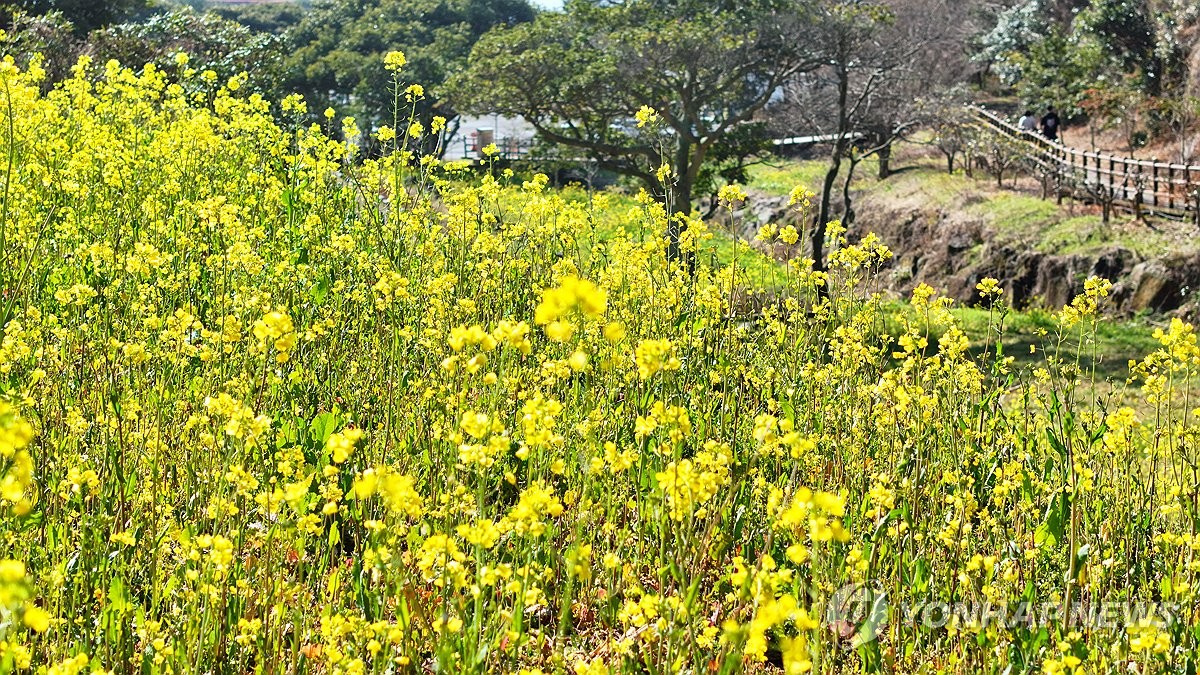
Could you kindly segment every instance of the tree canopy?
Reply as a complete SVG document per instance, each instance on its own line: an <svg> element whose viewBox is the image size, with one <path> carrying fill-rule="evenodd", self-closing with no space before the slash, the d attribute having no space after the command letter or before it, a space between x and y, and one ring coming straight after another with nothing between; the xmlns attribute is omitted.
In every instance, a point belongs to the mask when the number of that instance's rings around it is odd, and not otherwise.
<svg viewBox="0 0 1200 675"><path fill-rule="evenodd" d="M39 15L20 14L6 27L5 46L23 68L36 56L48 76L42 85L47 88L68 76L80 56L89 56L94 70L101 71L110 58L135 69L149 63L173 75L181 75L188 71L198 74L211 71L222 84L231 77L246 73L240 84L274 99L288 93L279 91L280 65L284 52L282 37L254 31L239 23L223 19L214 13L199 13L186 6L175 8L95 29L81 35L63 13L57 11ZM179 63L181 53L187 56L186 64Z"/></svg>
<svg viewBox="0 0 1200 675"><path fill-rule="evenodd" d="M730 143L746 145L743 130L793 73L815 65L809 46L796 38L809 12L806 3L782 1L717 2L698 0L626 0L615 2L571 1L562 13L543 13L534 22L487 33L473 49L467 71L452 82L455 99L467 110L525 117L546 140L574 148L605 168L639 179L654 193L667 200L670 213L690 212L694 190L718 157L728 160ZM642 108L652 109L661 117L662 125L634 123Z"/></svg>
<svg viewBox="0 0 1200 675"><path fill-rule="evenodd" d="M967 58L961 47L970 24L963 3L955 0L818 0L813 18L805 27L821 66L799 74L786 84L784 98L772 106L771 115L779 132L792 128L829 137L829 162L823 179L810 242L815 266L820 270L823 264L825 225L833 216L833 196L845 160L849 161L842 183L843 224L849 226L853 220L850 186L857 165L867 156L878 156L880 178L888 177L892 144L912 132L924 121L924 102L963 77Z"/></svg>
<svg viewBox="0 0 1200 675"><path fill-rule="evenodd" d="M254 31L239 23L224 19L213 13L200 13L184 8L154 15L142 21L117 24L91 33L82 51L93 56L99 68L107 59L116 59L123 64L135 66L151 63L169 72L175 71L177 54L186 54L189 58L188 66L198 72L211 69L222 82L233 76L246 73L248 88L272 96L279 95L277 88L284 48L280 37Z"/></svg>
<svg viewBox="0 0 1200 675"><path fill-rule="evenodd" d="M1094 95L1092 90L1134 85L1140 94L1151 97L1188 91L1185 47L1196 21L1179 8L1150 0L1088 0L1074 3L1066 13L1054 0L1024 0L999 14L994 29L983 37L978 59L995 63L1003 84L1011 85L1026 103L1053 102L1070 116L1084 112L1084 100Z"/></svg>
<svg viewBox="0 0 1200 675"><path fill-rule="evenodd" d="M209 6L208 9L224 18L242 24L253 31L281 35L285 33L301 22L308 9L307 5L297 2L216 6Z"/></svg>
<svg viewBox="0 0 1200 675"><path fill-rule="evenodd" d="M126 20L147 7L150 3L146 0L0 0L0 16L6 24L11 24L14 13L18 12L35 16L56 12L61 13L62 17L72 25L77 33L85 33L91 30Z"/></svg>
<svg viewBox="0 0 1200 675"><path fill-rule="evenodd" d="M287 88L305 95L311 111L318 114L328 105L357 118L361 126L368 128L392 120L395 100L390 85L392 78L383 63L383 55L392 50L404 51L408 61L404 73L407 80L424 86L424 99L418 102L417 116L427 118L437 114L452 120L456 114L441 94L447 74L462 67L476 39L494 26L505 26L533 20L535 12L526 0L332 0L314 6L288 34L294 48L287 61Z"/></svg>

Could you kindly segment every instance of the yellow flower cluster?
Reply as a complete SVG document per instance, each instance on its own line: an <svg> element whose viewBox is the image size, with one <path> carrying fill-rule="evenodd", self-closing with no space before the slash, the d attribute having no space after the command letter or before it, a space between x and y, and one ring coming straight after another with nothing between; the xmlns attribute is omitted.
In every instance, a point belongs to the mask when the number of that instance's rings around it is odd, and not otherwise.
<svg viewBox="0 0 1200 675"><path fill-rule="evenodd" d="M819 620L844 584L878 583L895 609L936 599L994 604L1021 598L1086 608L1103 598L1154 597L1194 608L1198 589L1200 424L1193 393L1200 353L1194 328L1181 318L1161 326L1151 354L1115 371L1101 312L1111 285L1092 278L1055 321L1013 319L997 281L979 283L988 308L961 308L920 284L907 304L873 294L891 251L867 232L850 245L840 224L829 224L829 260L794 259L807 220L763 230L776 261L697 218L672 215L655 195L552 187L548 176L417 154L446 123L399 114L383 128L328 113L331 123L300 125L310 105L297 95L276 104L249 91L248 78L190 73L183 54L169 70L83 62L56 86L11 58L0 63L0 170L6 183L3 253L29 272L9 284L0 366L0 670L19 672L255 672L386 673L823 672L1068 672L1185 671L1200 639L1177 622L1073 630L1068 618L1049 618L1044 632L966 617L932 629L895 613L874 642L846 652L846 627ZM398 51L383 57L399 104L416 105L426 90L399 80L408 60ZM682 263L669 256L668 226L684 226ZM733 206L750 197L735 184L718 196ZM358 154L356 137L371 132L382 147ZM798 188L790 206L804 212L813 195ZM1037 347L1021 361L1009 356L1013 343ZM634 118L653 129L658 114L646 107Z"/></svg>
<svg viewBox="0 0 1200 675"><path fill-rule="evenodd" d="M788 547L786 553L789 560L796 564L804 563L811 555L810 549L804 544L806 540L814 544L832 542L845 542L849 540L849 534L843 525L842 518L845 514L845 498L840 495L819 491L815 492L806 487L797 488L789 500L781 489L772 487L767 512L774 513L776 526L792 535L795 543Z"/></svg>
<svg viewBox="0 0 1200 675"><path fill-rule="evenodd" d="M535 323L545 327L546 333L551 339L562 342L570 339L576 327L570 319L577 316L587 319L597 319L604 314L607 304L607 293L588 280L570 276L561 279L559 286L543 291L542 298L536 309L534 316Z"/></svg>
<svg viewBox="0 0 1200 675"><path fill-rule="evenodd" d="M17 515L23 515L29 512L32 507L30 490L33 486L33 461L28 447L34 436L33 427L15 411L11 405L0 400L0 467L4 468L0 476L0 504L8 503Z"/></svg>
<svg viewBox="0 0 1200 675"><path fill-rule="evenodd" d="M364 470L354 481L353 488L355 495L364 499L378 493L389 509L413 519L419 518L424 513L424 501L416 489L414 478L382 467Z"/></svg>
<svg viewBox="0 0 1200 675"><path fill-rule="evenodd" d="M635 113L636 124L639 129L658 120L659 118L658 113L651 107L644 105Z"/></svg>
<svg viewBox="0 0 1200 675"><path fill-rule="evenodd" d="M670 339L647 339L639 342L635 349L634 359L637 366L638 379L645 380L662 371L677 371L682 367L682 363L676 354L675 345Z"/></svg>
<svg viewBox="0 0 1200 675"><path fill-rule="evenodd" d="M669 463L662 471L655 474L655 479L665 498L671 520L679 521L688 518L704 519L707 515L707 509L703 508L729 481L729 467L732 462L731 450L726 446L710 440L694 458Z"/></svg>
<svg viewBox="0 0 1200 675"><path fill-rule="evenodd" d="M270 347L274 349L276 362L285 363L289 360L291 352L296 343L296 333L291 319L285 312L273 311L266 314L254 323L252 330L254 336L264 348Z"/></svg>
<svg viewBox="0 0 1200 675"><path fill-rule="evenodd" d="M538 537L545 533L548 525L546 518L552 519L561 516L565 507L548 487L540 483L535 483L524 490L521 494L518 502L501 521L499 527L503 531L511 531L518 535Z"/></svg>
<svg viewBox="0 0 1200 675"><path fill-rule="evenodd" d="M384 57L384 64L387 69L391 71L397 71L403 68L407 63L407 59L404 53L397 50L387 52Z"/></svg>

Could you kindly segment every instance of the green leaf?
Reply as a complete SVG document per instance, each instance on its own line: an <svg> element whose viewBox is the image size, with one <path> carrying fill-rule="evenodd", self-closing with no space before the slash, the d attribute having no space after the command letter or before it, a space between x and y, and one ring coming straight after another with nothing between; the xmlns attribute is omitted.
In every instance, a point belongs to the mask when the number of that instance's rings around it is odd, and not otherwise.
<svg viewBox="0 0 1200 675"><path fill-rule="evenodd" d="M1064 445L1054 434L1050 428L1046 429L1046 434L1051 446L1059 453L1059 455L1065 458L1066 454L1066 450Z"/></svg>
<svg viewBox="0 0 1200 675"><path fill-rule="evenodd" d="M1047 509L1043 522L1035 531L1035 543L1039 546L1056 546L1064 537L1066 524L1069 517L1069 499L1065 493L1059 493L1051 502Z"/></svg>
<svg viewBox="0 0 1200 675"><path fill-rule="evenodd" d="M928 562L924 559L919 559L913 566L912 588L914 589L917 595L922 595L927 591L930 579Z"/></svg>
<svg viewBox="0 0 1200 675"><path fill-rule="evenodd" d="M323 303L327 296L331 287L330 279L328 275L324 275L310 288L310 295L317 304Z"/></svg>
<svg viewBox="0 0 1200 675"><path fill-rule="evenodd" d="M342 422L340 415L333 412L327 412L316 416L310 424L310 435L313 441L323 446L330 436L341 426Z"/></svg>
<svg viewBox="0 0 1200 675"><path fill-rule="evenodd" d="M110 583L107 598L110 609L118 613L123 613L129 609L132 605L130 596L124 583L118 578L114 577Z"/></svg>

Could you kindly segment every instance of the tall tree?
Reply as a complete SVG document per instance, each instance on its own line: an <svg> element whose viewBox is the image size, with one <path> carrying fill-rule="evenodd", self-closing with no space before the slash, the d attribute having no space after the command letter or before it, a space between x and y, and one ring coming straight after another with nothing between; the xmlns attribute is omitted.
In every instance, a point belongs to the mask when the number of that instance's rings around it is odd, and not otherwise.
<svg viewBox="0 0 1200 675"><path fill-rule="evenodd" d="M525 117L547 141L575 148L605 168L637 179L666 202L669 214L690 213L696 186L718 155L727 161L735 142L751 150L755 144L745 142L744 129L790 76L815 65L810 44L795 38L810 15L807 3L785 0L720 1L716 0L572 0L562 13L541 14L533 23L488 33L473 49L468 70L454 81L455 96L467 110ZM637 126L632 120L645 107L661 115L662 126ZM678 255L678 219L670 219L671 255Z"/></svg>
<svg viewBox="0 0 1200 675"><path fill-rule="evenodd" d="M889 72L900 65L893 55L884 54L877 64L862 58L864 53L870 51L882 27L893 20L890 10L881 4L860 0L829 0L821 4L818 26L821 36L823 67L815 72L808 85L809 94L826 95L830 109L827 119L832 127L832 140L828 166L822 184L818 209L810 237L811 253L815 269L824 270L824 244L826 227L832 216L832 199L837 178L843 161L847 158L858 133L856 126L864 108L869 105L872 94L882 87ZM805 86L804 81L793 82L792 92L797 92L796 85Z"/></svg>
<svg viewBox="0 0 1200 675"><path fill-rule="evenodd" d="M83 33L131 18L150 4L147 0L0 0L0 17L6 24L10 24L15 13L22 13L37 16L54 12L60 12L62 17L71 23L77 33Z"/></svg>
<svg viewBox="0 0 1200 675"><path fill-rule="evenodd" d="M283 3L213 5L205 4L206 8L229 20L235 21L254 31L282 35L300 23L309 8L309 3L295 2L281 2Z"/></svg>
<svg viewBox="0 0 1200 675"><path fill-rule="evenodd" d="M368 129L392 120L395 99L390 87L392 74L384 68L383 55L392 50L404 51L408 61L404 71L407 81L423 85L425 97L417 102L417 115L426 121L436 114L453 121L457 113L443 96L443 86L448 74L462 68L475 41L492 27L510 25L533 20L535 11L526 0L329 0L314 6L288 35L295 48L287 61L288 87L305 95L311 112L319 115L327 106L357 117L360 126Z"/></svg>
<svg viewBox="0 0 1200 675"><path fill-rule="evenodd" d="M102 71L107 60L114 59L135 69L150 63L176 77L189 69L200 73L211 69L222 83L237 74L248 74L242 84L251 90L275 99L288 92L279 91L280 67L284 51L281 37L258 32L212 13L198 13L185 6L93 30L85 35L78 35L62 13L56 11L38 16L22 14L15 17L7 32L6 47L23 68L38 53L47 76L43 84L47 89L69 76L80 55L90 56L95 71ZM181 53L189 58L185 67L176 61Z"/></svg>
<svg viewBox="0 0 1200 675"><path fill-rule="evenodd" d="M1156 95L1161 88L1164 65L1163 56L1157 53L1158 47L1156 29L1151 9L1147 0L1092 0L1091 5L1078 14L1077 20L1083 29L1095 36L1102 44L1106 53L1119 64L1124 72L1136 72L1141 74L1147 95Z"/></svg>
<svg viewBox="0 0 1200 675"><path fill-rule="evenodd" d="M212 70L222 83L233 76L246 72L248 89L276 99L286 94L278 89L284 50L282 39L278 36L253 31L245 26L212 13L198 13L186 7L152 15L144 20L113 25L90 33L80 51L94 56L95 67L100 68L110 58L135 68L150 62L169 73L180 69L175 60L181 52L189 57L188 67L198 72Z"/></svg>
<svg viewBox="0 0 1200 675"><path fill-rule="evenodd" d="M963 3L956 0L820 0L814 20L806 27L820 57L821 67L798 75L787 84L785 101L776 107L775 116L792 128L829 137L829 156L809 240L815 267L824 270L824 244L826 225L834 217L833 200L842 173L843 218L848 222L853 218L850 187L857 165L869 156L878 156L880 177L885 179L890 171L891 146L916 128L924 116L920 101L964 76L967 60L965 46L969 24Z"/></svg>
<svg viewBox="0 0 1200 675"><path fill-rule="evenodd" d="M994 62L1003 83L1014 87L1027 103L1053 102L1070 116L1084 112L1080 106L1089 95L1088 90L1132 77L1142 94L1149 96L1169 95L1187 82L1182 34L1191 33L1185 13L1171 8L1171 2L1144 0L1024 0L997 15L995 27L982 38L977 59Z"/></svg>

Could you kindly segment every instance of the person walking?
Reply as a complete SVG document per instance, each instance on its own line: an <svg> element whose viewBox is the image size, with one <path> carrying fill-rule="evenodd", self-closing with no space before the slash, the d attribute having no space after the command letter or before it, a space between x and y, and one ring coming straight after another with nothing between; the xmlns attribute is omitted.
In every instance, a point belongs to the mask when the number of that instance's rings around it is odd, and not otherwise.
<svg viewBox="0 0 1200 675"><path fill-rule="evenodd" d="M1053 106L1048 106L1047 111L1042 117L1040 121L1041 129L1044 136L1051 141L1057 141L1059 134L1060 120Z"/></svg>
<svg viewBox="0 0 1200 675"><path fill-rule="evenodd" d="M1026 110L1020 119L1018 125L1021 130L1030 133L1034 133L1037 131L1038 121L1032 110Z"/></svg>

